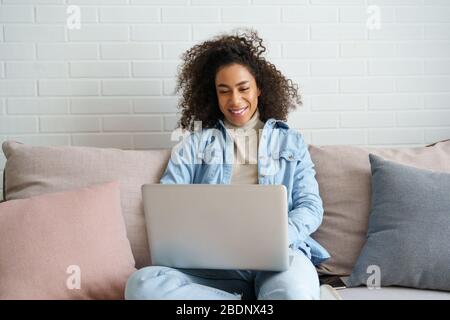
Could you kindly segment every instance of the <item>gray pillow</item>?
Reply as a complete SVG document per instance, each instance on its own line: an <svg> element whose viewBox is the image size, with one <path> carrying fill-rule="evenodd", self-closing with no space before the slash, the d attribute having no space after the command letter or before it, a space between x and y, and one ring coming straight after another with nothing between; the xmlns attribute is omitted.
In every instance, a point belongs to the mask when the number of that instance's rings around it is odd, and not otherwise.
<svg viewBox="0 0 450 320"><path fill-rule="evenodd" d="M366 242L349 279L349 286L367 285L372 286L399 286L450 291L450 174L434 171L416 168L385 160L380 157L369 154L372 174L372 205Z"/></svg>

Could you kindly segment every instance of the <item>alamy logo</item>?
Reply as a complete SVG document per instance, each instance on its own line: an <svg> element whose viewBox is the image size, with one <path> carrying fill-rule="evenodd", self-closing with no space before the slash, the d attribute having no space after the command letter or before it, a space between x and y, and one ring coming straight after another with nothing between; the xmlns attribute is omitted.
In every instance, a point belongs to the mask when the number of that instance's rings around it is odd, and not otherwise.
<svg viewBox="0 0 450 320"><path fill-rule="evenodd" d="M368 289L380 289L381 287L381 271L379 266L377 265L369 265L367 268L366 273L371 274L367 279L367 280L366 284Z"/></svg>
<svg viewBox="0 0 450 320"><path fill-rule="evenodd" d="M171 155L171 160L175 165L184 164L258 164L258 137L268 143L268 156L259 156L259 160L261 164L261 170L272 165L275 166L278 162L274 157L278 158L281 151L281 139L287 134L278 128L271 131L270 138L262 135L264 129L249 129L245 131L245 137L243 130L239 128L235 129L227 128L228 137L225 137L223 133L217 128L211 128L207 130L203 130L201 121L195 121L194 131L192 132L178 128L172 131L170 139L174 142L179 142L172 148ZM225 153L231 141L236 141L240 146L242 155L244 153L246 157L244 160L241 155L226 158ZM265 174L274 174L277 170L271 173L267 172Z"/></svg>
<svg viewBox="0 0 450 320"><path fill-rule="evenodd" d="M367 19L366 25L369 30L373 30L375 29L379 30L381 27L381 11L379 6L375 5L371 5L367 7L367 12L369 15Z"/></svg>
<svg viewBox="0 0 450 320"><path fill-rule="evenodd" d="M70 275L67 279L66 282L66 287L70 290L79 290L81 287L81 268L77 265L69 265L66 270L66 273Z"/></svg>
<svg viewBox="0 0 450 320"><path fill-rule="evenodd" d="M67 18L67 28L70 30L77 30L81 29L81 12L80 7L75 5L70 5L72 6L68 6L66 12L69 16Z"/></svg>

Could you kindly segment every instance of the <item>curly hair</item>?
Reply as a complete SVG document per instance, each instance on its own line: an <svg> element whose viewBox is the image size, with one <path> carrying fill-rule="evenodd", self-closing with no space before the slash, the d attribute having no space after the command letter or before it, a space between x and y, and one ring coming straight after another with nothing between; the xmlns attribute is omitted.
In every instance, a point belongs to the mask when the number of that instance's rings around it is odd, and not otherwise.
<svg viewBox="0 0 450 320"><path fill-rule="evenodd" d="M215 76L220 67L236 63L245 66L255 79L257 86L261 91L258 101L258 107L261 121L265 122L269 119L273 118L286 121L288 113L298 105L301 105L301 100L297 85L289 79L285 78L279 70L262 56L266 49L256 31L249 28L242 33L238 31L233 34L222 34L202 43L195 45L181 56L183 63L179 68L176 86L176 93L182 92L178 107L183 111L177 126L184 129L193 130L195 121L201 121L204 128L214 127L218 119L224 119L219 107L215 85Z"/></svg>

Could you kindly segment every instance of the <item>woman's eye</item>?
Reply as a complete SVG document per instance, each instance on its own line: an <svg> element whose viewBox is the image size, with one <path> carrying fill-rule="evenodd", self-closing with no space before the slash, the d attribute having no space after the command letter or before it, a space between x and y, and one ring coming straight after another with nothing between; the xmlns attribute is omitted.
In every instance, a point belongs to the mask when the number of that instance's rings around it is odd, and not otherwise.
<svg viewBox="0 0 450 320"><path fill-rule="evenodd" d="M250 88L243 88L240 90L245 91L249 89Z"/></svg>

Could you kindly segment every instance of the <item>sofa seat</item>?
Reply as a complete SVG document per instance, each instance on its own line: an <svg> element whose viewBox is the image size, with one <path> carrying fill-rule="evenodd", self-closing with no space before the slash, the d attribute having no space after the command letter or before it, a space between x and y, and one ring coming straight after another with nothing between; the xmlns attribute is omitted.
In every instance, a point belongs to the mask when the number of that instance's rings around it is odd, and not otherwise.
<svg viewBox="0 0 450 320"><path fill-rule="evenodd" d="M450 300L450 292L431 290L416 289L412 288L398 287L383 287L379 289L370 289L366 287L354 287L336 290L338 295L344 300ZM341 277L341 278L345 284L348 277Z"/></svg>

